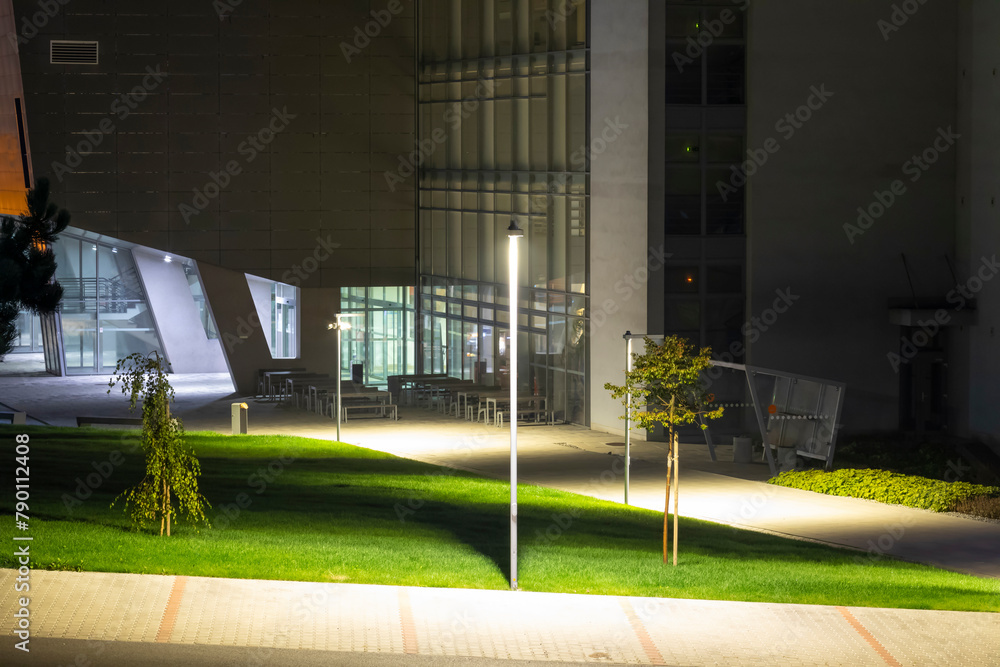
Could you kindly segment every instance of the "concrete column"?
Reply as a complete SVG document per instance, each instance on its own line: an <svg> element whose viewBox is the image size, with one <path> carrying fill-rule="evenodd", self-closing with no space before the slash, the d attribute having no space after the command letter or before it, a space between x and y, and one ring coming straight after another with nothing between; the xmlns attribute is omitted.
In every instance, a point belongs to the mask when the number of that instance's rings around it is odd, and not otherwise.
<svg viewBox="0 0 1000 667"><path fill-rule="evenodd" d="M1000 6L994 0L963 0L959 5L959 33L965 37L959 40L958 85L958 132L963 136L958 145L957 192L957 270L959 282L968 286L970 292L981 283L981 288L973 294L977 304L977 323L955 331L950 351L949 382L949 402L956 406L955 427L960 433L981 438L1000 450L1000 413L997 409L1000 391L996 378L1000 375L1000 337L1000 277L984 258L992 261L1000 252L1000 189L996 183L1000 164L1000 129L996 122L1000 107L1000 42L995 38L1000 27Z"/></svg>
<svg viewBox="0 0 1000 667"><path fill-rule="evenodd" d="M648 120L648 37L649 3L594 0L590 5L592 28L590 106L591 189L590 210L590 424L593 429L624 434L623 406L602 387L607 382L622 383L625 366L623 331L645 332L649 249L647 243L648 160L649 125Z"/></svg>

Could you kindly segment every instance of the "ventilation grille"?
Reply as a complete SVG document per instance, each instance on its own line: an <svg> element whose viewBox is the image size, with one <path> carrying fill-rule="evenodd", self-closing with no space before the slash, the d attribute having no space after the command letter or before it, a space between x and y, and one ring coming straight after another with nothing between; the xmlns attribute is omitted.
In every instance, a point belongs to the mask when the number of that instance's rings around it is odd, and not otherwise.
<svg viewBox="0 0 1000 667"><path fill-rule="evenodd" d="M50 64L75 65L98 65L98 41L52 40L50 44Z"/></svg>

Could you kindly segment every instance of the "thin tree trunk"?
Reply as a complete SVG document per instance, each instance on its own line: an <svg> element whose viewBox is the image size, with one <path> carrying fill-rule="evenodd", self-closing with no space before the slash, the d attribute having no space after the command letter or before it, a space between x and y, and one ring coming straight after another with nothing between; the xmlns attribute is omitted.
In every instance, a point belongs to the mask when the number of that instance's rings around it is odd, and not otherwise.
<svg viewBox="0 0 1000 667"><path fill-rule="evenodd" d="M670 498L671 476L672 445L668 445L665 503L663 527L663 563L667 564L669 524L669 510Z"/></svg>
<svg viewBox="0 0 1000 667"><path fill-rule="evenodd" d="M164 515L166 518L166 533L169 538L171 533L170 528L170 491L167 479L167 470L164 471L163 487L164 491L163 500L164 505L163 508ZM170 418L170 414L169 399L164 395L164 407L167 421L169 422Z"/></svg>
<svg viewBox="0 0 1000 667"><path fill-rule="evenodd" d="M667 468L665 502L663 533L663 561L666 565L668 556L668 544L669 522L668 518L670 502L671 477L673 453L674 431L673 421L674 411L674 399L672 396L670 406L670 423Z"/></svg>
<svg viewBox="0 0 1000 667"><path fill-rule="evenodd" d="M169 537L169 517L167 503L167 484L165 476L162 481L161 506L161 537L163 534L163 527L165 521L166 523L166 533Z"/></svg>
<svg viewBox="0 0 1000 667"><path fill-rule="evenodd" d="M674 454L673 459L674 487L674 523L673 546L673 565L677 566L678 544L678 526L679 504L679 438L675 435L675 440L673 448Z"/></svg>

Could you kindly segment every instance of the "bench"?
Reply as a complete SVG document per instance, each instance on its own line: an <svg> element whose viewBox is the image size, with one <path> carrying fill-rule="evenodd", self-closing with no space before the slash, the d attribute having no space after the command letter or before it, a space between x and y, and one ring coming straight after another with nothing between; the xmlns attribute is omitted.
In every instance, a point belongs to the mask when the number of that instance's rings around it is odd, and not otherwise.
<svg viewBox="0 0 1000 667"><path fill-rule="evenodd" d="M398 420L397 404L384 403L373 401L367 402L354 402L346 404L341 404L342 420L347 421L348 412L352 410L372 410L381 412L384 419L387 415L387 412L391 413L392 420Z"/></svg>
<svg viewBox="0 0 1000 667"><path fill-rule="evenodd" d="M139 418L97 417L81 417L77 416L76 421L78 427L86 425L119 425L142 426L143 420Z"/></svg>
<svg viewBox="0 0 1000 667"><path fill-rule="evenodd" d="M539 423L539 416L544 416L546 425L555 423L554 416L552 412L544 408L524 408L517 411L518 420L527 421L532 417L535 423ZM497 410L494 417L494 426L499 427L503 427L505 418L509 418L510 414L510 410Z"/></svg>

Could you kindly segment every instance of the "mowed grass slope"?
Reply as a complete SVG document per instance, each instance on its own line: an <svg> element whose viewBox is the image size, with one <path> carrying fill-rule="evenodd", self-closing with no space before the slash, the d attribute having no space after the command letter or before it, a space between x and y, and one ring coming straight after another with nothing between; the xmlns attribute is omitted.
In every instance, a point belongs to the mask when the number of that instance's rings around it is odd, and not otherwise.
<svg viewBox="0 0 1000 667"><path fill-rule="evenodd" d="M0 431L4 454L0 469L5 481L14 477L14 434L30 433L30 531L34 567L226 577L502 589L508 587L509 539L509 484L339 443L281 436L227 436L205 433L187 434L202 466L201 489L213 506L207 513L214 526L196 528L180 520L170 538L133 530L121 506L108 508L113 498L142 477L143 459L135 432L3 426ZM1000 582L892 560L871 560L863 554L681 518L679 567L664 566L660 552L662 514L550 489L524 485L519 487L519 584L525 590L864 606L1000 611ZM14 514L13 491L0 498L3 514ZM3 554L0 566L14 567L12 556Z"/></svg>

